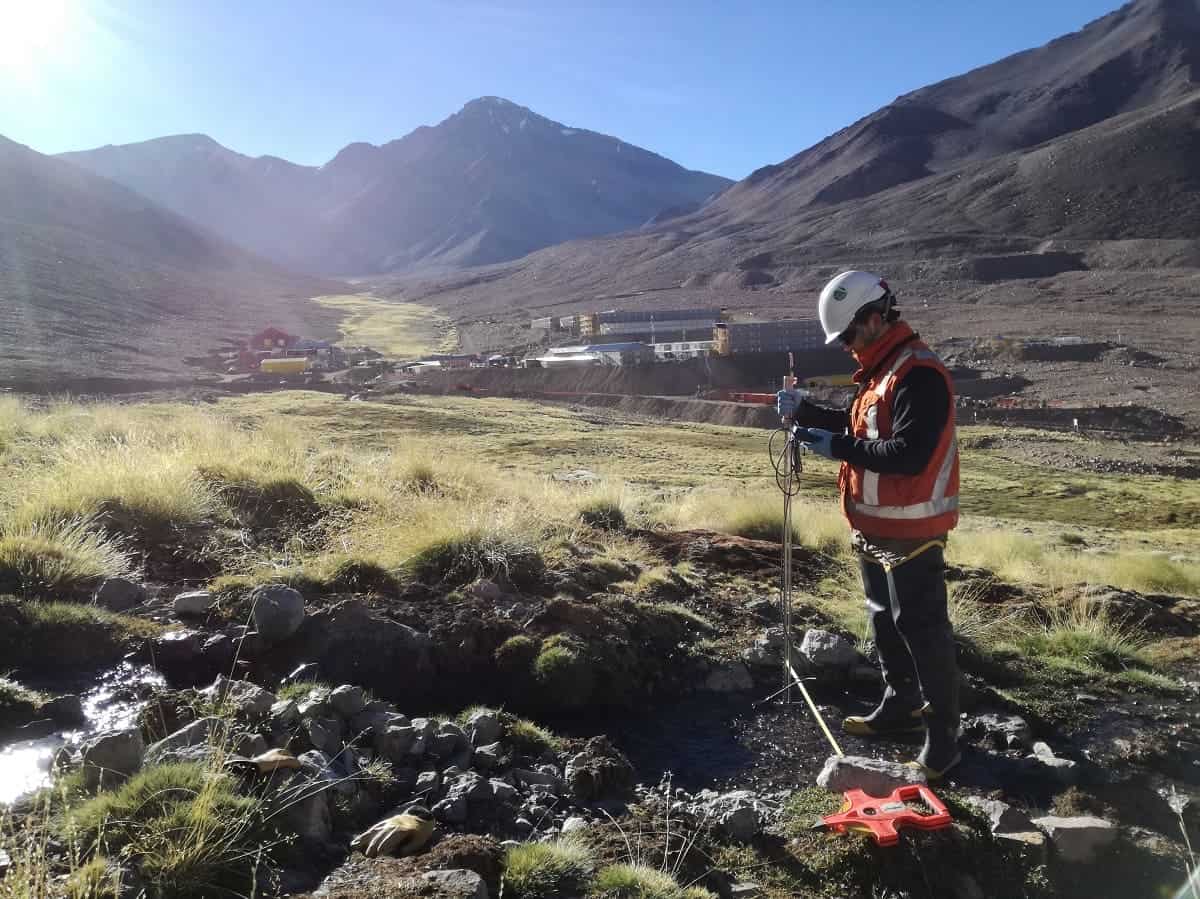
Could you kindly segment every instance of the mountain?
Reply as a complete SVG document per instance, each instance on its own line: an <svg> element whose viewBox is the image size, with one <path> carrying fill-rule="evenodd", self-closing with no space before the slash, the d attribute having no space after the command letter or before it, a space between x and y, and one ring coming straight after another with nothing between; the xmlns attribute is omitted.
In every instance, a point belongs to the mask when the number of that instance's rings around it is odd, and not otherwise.
<svg viewBox="0 0 1200 899"><path fill-rule="evenodd" d="M299 330L335 333L330 316L303 300L314 295L336 291L340 285L292 273L230 244L114 182L0 136L0 376L26 384L64 375L169 377L184 375L181 356L204 349L208 341L239 331L247 332L269 323Z"/></svg>
<svg viewBox="0 0 1200 899"><path fill-rule="evenodd" d="M271 157L250 158L231 151L202 135L169 137L142 143L63 154L64 159L112 179L235 242L295 269L333 273L367 274L425 267L463 267L514 259L547 245L637 228L669 209L694 208L729 185L728 179L685 169L665 158L602 134L564 126L501 98L476 99L435 127L422 127L386 145L350 144L320 168L299 166Z"/></svg>

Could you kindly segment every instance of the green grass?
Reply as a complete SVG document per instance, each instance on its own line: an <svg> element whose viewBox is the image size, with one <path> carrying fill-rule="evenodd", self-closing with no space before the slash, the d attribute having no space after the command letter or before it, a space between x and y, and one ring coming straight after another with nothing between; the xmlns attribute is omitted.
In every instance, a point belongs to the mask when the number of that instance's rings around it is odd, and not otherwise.
<svg viewBox="0 0 1200 899"><path fill-rule="evenodd" d="M333 685L314 680L303 680L290 683L281 687L276 692L277 700L290 700L298 702L303 701L314 690L333 690Z"/></svg>
<svg viewBox="0 0 1200 899"><path fill-rule="evenodd" d="M114 663L135 646L161 632L161 627L153 622L116 614L90 606L71 603L48 603L23 601L10 597L0 597L0 657L6 666L34 671L53 671L97 667Z"/></svg>
<svg viewBox="0 0 1200 899"><path fill-rule="evenodd" d="M8 678L0 677L0 732L8 727L21 725L36 717L37 711L45 701L45 697L35 691L28 689Z"/></svg>
<svg viewBox="0 0 1200 899"><path fill-rule="evenodd" d="M520 586L533 586L541 579L546 565L537 546L510 532L482 527L468 527L459 531L434 536L407 560L405 567L414 577L427 583L451 587L462 586L480 578L502 578Z"/></svg>
<svg viewBox="0 0 1200 899"><path fill-rule="evenodd" d="M527 843L507 849L504 863L503 895L512 899L569 899L582 895L584 885L593 872L594 862L591 852L581 842L567 837L548 843Z"/></svg>
<svg viewBox="0 0 1200 899"><path fill-rule="evenodd" d="M547 751L561 752L564 747L563 741L549 730L525 718L513 717L505 717L505 740L513 745L517 751L536 757Z"/></svg>
<svg viewBox="0 0 1200 899"><path fill-rule="evenodd" d="M713 899L713 894L701 888L682 888L671 874L645 865L629 864L616 864L601 869L592 884L589 895L598 899Z"/></svg>
<svg viewBox="0 0 1200 899"><path fill-rule="evenodd" d="M145 769L113 791L104 792L68 811L64 817L63 833L66 840L79 842L86 855L101 854L135 859L139 875L155 895L186 897L250 894L254 884L261 849L267 854L275 842L263 824L263 805L259 799L237 794L233 780L202 764L180 763Z"/></svg>
<svg viewBox="0 0 1200 899"><path fill-rule="evenodd" d="M0 592L48 599L81 596L91 590L105 577L129 576L131 563L118 542L99 533L92 523L82 520L60 520L56 521L36 521L0 534Z"/></svg>
<svg viewBox="0 0 1200 899"><path fill-rule="evenodd" d="M1023 655L1034 657L1044 664L1057 664L1081 671L1097 669L1109 672L1148 666L1149 662L1144 651L1148 639L1132 628L1115 621L1098 609L1082 601L1051 607L1045 623L1033 623L1015 633L1014 642Z"/></svg>
<svg viewBox="0 0 1200 899"><path fill-rule="evenodd" d="M457 343L457 336L449 320L432 308L410 303L389 302L366 294L317 297L315 303L341 312L344 317L339 327L342 337L340 344L347 346L366 345L378 350L386 355L400 359L412 359L431 352L453 350Z"/></svg>

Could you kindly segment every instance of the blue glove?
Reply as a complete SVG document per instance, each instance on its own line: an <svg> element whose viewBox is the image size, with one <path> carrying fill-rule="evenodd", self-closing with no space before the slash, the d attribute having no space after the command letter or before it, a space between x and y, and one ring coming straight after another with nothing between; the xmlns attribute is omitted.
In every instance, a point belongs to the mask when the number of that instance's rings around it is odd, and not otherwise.
<svg viewBox="0 0 1200 899"><path fill-rule="evenodd" d="M781 419L789 422L799 406L800 400L800 395L798 391L794 390L779 390L776 395L776 409Z"/></svg>
<svg viewBox="0 0 1200 899"><path fill-rule="evenodd" d="M796 437L809 451L829 459L833 459L832 450L832 441L833 433L827 430L812 428L797 428Z"/></svg>

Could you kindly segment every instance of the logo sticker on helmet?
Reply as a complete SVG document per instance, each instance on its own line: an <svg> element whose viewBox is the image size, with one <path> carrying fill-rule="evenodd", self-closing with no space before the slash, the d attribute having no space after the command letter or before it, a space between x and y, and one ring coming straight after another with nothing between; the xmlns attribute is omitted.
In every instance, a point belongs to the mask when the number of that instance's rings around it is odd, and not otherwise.
<svg viewBox="0 0 1200 899"><path fill-rule="evenodd" d="M841 301L845 299L847 295L847 291L845 287L839 286L833 292L832 296L835 301Z"/></svg>

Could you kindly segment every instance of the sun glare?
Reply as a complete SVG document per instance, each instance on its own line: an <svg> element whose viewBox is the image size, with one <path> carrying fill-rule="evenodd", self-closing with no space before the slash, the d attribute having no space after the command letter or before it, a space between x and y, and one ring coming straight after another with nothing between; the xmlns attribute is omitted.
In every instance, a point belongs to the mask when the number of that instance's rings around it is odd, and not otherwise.
<svg viewBox="0 0 1200 899"><path fill-rule="evenodd" d="M75 49L78 21L77 0L0 0L0 71L11 77L32 80L47 63L66 61Z"/></svg>

